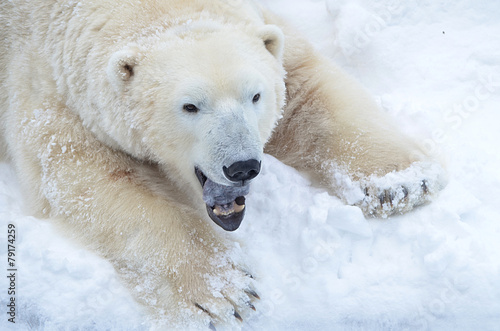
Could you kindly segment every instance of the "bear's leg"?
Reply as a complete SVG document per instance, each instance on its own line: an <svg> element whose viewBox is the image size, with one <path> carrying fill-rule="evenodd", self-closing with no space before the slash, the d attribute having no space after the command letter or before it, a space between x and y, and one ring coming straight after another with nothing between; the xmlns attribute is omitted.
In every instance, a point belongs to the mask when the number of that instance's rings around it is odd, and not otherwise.
<svg viewBox="0 0 500 331"><path fill-rule="evenodd" d="M189 329L207 328L211 324L216 325L220 323L239 325L241 318L250 313L253 308L251 301L256 295L251 289L251 278L233 259L233 253L216 234L203 217L182 203L182 197L171 193L176 190L155 168L132 159L126 155L101 144L81 124L79 118L57 101L47 101L33 108L21 103L9 113L9 124L10 150L16 169L25 188L38 190L38 199L44 202L35 204L46 209L42 213L56 220L62 229L110 261L141 303L150 308L162 319L166 319L169 328ZM161 184L165 184L165 191L161 192ZM27 108L37 109L33 111L22 111Z"/></svg>
<svg viewBox="0 0 500 331"><path fill-rule="evenodd" d="M417 144L398 130L396 126L381 111L363 88L354 80L332 64L330 60L315 52L310 44L284 24L279 18L267 13L267 22L281 26L286 36L284 58L284 64L286 71L287 102L283 116L265 150L290 166L309 174L314 182L328 189L348 203L360 206L365 214L384 217L394 213L404 212L429 200L431 196L444 186L443 171L439 163L430 161Z"/></svg>

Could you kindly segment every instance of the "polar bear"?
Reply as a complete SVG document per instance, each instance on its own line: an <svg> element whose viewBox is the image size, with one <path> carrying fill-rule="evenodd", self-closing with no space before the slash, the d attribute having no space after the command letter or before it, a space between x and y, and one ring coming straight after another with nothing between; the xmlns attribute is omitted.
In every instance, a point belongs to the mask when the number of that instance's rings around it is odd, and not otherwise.
<svg viewBox="0 0 500 331"><path fill-rule="evenodd" d="M366 215L381 216L404 212L430 199L443 185L441 167L426 156L416 143L398 131L361 86L313 49L311 45L278 17L250 1L198 0L101 1L15 0L0 3L0 17L4 25L0 32L0 110L2 139L34 214L53 219L64 232L109 260L137 298L155 316L165 320L170 328L202 328L224 325L235 326L255 310L254 301L258 298L250 271L221 232L237 230L243 220L251 181L259 174L264 151L308 175L316 183L350 203L359 206Z"/></svg>

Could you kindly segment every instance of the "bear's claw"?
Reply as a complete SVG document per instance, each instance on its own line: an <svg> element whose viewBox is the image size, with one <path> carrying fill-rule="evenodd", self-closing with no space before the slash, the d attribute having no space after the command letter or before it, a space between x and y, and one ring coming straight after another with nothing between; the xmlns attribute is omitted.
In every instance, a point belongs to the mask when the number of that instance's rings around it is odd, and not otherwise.
<svg viewBox="0 0 500 331"><path fill-rule="evenodd" d="M424 179L423 181L422 179L421 186L424 193L425 194L429 193L428 192L428 183L426 179Z"/></svg>
<svg viewBox="0 0 500 331"><path fill-rule="evenodd" d="M253 296L255 298L260 300L260 298L258 294L254 291L250 289L244 291L248 294L246 295Z"/></svg>
<svg viewBox="0 0 500 331"><path fill-rule="evenodd" d="M234 309L234 314L235 318L239 320L241 322L243 322L243 320L240 314L235 310Z"/></svg>
<svg viewBox="0 0 500 331"><path fill-rule="evenodd" d="M206 309L199 304L198 303L194 303L194 305L208 315L212 318L213 318L213 315Z"/></svg>
<svg viewBox="0 0 500 331"><path fill-rule="evenodd" d="M216 320L216 316L199 304L195 303L194 305L209 316L211 320L209 323L209 329L214 330L216 330L214 323L214 320ZM235 319L242 323L243 322L243 318L242 317L234 307L233 311L233 315ZM255 307L249 302L247 304L249 308L253 309L252 310L256 311Z"/></svg>
<svg viewBox="0 0 500 331"><path fill-rule="evenodd" d="M215 319L211 313L200 305L198 304L196 304L194 305L205 313L209 315L212 320L212 321L209 322L209 329L212 330L216 331L217 330L214 324L214 321ZM238 320L241 323L243 323L243 319L236 309L234 309L233 315L237 321ZM255 307L249 301L247 304L249 308L250 308L255 311L256 311Z"/></svg>
<svg viewBox="0 0 500 331"><path fill-rule="evenodd" d="M383 208L384 204L388 204L392 207L393 206L392 202L394 198L394 194L389 190L384 190L379 196L380 203Z"/></svg>
<svg viewBox="0 0 500 331"><path fill-rule="evenodd" d="M246 305L251 309L254 311L256 311L256 309L254 305L250 302L246 302Z"/></svg>

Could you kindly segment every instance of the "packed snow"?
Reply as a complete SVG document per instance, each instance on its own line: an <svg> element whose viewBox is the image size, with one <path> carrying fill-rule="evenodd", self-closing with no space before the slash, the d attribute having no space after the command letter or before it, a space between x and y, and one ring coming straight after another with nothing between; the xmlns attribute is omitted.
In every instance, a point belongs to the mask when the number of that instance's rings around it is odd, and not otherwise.
<svg viewBox="0 0 500 331"><path fill-rule="evenodd" d="M420 140L429 152L447 163L448 185L432 202L406 214L385 219L365 219L358 207L346 206L338 199L311 185L302 175L268 155L264 158L262 172L254 182L247 203L247 215L240 229L225 236L237 241L253 270L261 300L256 303L257 314L242 325L247 330L500 330L500 99L500 2L492 0L395 1L391 0L260 0L288 19L325 54L364 84L385 111L393 116L404 131ZM26 216L17 179L8 163L0 163L0 236L3 247L0 251L0 260L7 275L7 237L8 223L16 226L16 294L17 316L15 325L7 321L9 280L5 275L0 283L1 330L149 330L152 324L122 284L109 263L60 235L48 220Z"/></svg>

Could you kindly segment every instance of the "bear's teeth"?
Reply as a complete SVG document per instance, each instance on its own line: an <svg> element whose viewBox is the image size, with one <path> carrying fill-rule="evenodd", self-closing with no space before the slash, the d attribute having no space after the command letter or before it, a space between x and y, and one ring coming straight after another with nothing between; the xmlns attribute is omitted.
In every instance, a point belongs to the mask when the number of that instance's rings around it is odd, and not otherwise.
<svg viewBox="0 0 500 331"><path fill-rule="evenodd" d="M242 212L244 210L245 206L244 204L242 205L238 205L237 203L233 203L234 205L234 211L237 213Z"/></svg>
<svg viewBox="0 0 500 331"><path fill-rule="evenodd" d="M232 203L223 206L219 205L215 205L213 209L213 213L217 216L226 216L230 215L234 213L238 213L243 211L245 207L245 205L239 205L233 201Z"/></svg>
<svg viewBox="0 0 500 331"><path fill-rule="evenodd" d="M224 210L222 210L222 207L218 205L217 204L213 210L213 211L216 216L226 216L231 214L234 213L234 209Z"/></svg>

